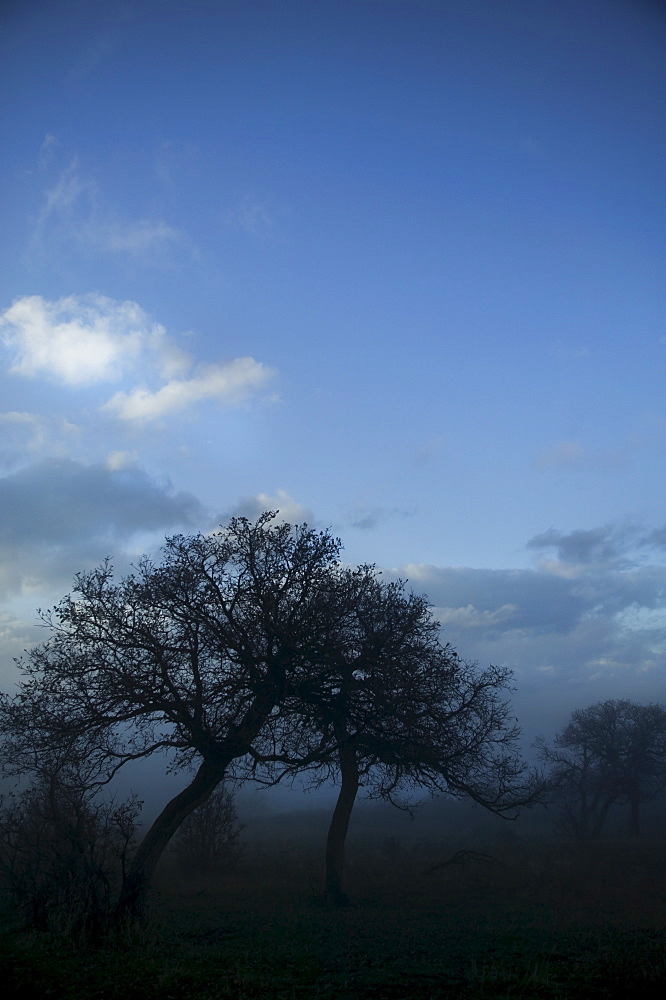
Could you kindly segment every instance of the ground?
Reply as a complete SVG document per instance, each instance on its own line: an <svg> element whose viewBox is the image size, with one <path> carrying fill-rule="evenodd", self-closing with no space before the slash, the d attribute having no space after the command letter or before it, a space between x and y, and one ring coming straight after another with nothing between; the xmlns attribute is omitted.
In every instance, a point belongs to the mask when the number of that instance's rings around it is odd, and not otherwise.
<svg viewBox="0 0 666 1000"><path fill-rule="evenodd" d="M7 923L1 946L5 996L78 1000L216 1000L262 998L331 1000L433 998L625 998L638 990L642 1000L662 995L666 979L666 861L660 839L640 844L614 840L584 847L563 842L520 839L490 845L448 864L456 852L448 842L402 843L398 837L357 841L350 850L348 888L354 904L344 909L332 908L321 901L321 858L315 844L250 842L241 860L220 877L186 883L166 864L153 900L153 920L144 930L86 950L22 933Z"/></svg>

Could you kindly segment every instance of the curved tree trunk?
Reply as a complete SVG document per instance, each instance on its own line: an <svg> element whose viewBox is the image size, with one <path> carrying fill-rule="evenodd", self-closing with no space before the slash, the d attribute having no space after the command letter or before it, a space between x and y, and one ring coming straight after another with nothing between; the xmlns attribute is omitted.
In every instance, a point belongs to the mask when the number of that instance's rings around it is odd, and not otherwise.
<svg viewBox="0 0 666 1000"><path fill-rule="evenodd" d="M245 712L241 721L233 726L225 739L217 743L211 741L208 750L208 759L204 759L191 783L168 803L154 822L140 845L127 873L116 910L116 921L141 920L144 916L147 893L158 862L170 840L185 819L201 804L206 801L217 786L224 778L228 766L235 759L246 754L277 700L280 689L275 682L264 686L256 695Z"/></svg>
<svg viewBox="0 0 666 1000"><path fill-rule="evenodd" d="M345 853L345 843L352 811L359 786L359 770L354 747L349 745L342 748L340 753L341 786L327 836L326 859L325 895L330 903L345 905L348 901L343 889Z"/></svg>
<svg viewBox="0 0 666 1000"><path fill-rule="evenodd" d="M191 812L206 800L224 777L226 767L205 761L200 766L192 782L167 804L151 826L141 843L127 873L116 909L117 922L142 919L145 913L146 898L158 861L174 833Z"/></svg>

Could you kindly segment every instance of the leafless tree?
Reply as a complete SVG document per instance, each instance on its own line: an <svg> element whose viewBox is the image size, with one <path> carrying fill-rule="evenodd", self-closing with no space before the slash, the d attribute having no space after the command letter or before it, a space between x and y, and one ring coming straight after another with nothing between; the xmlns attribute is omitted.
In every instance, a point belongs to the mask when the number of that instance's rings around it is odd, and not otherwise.
<svg viewBox="0 0 666 1000"><path fill-rule="evenodd" d="M333 626L328 601L341 544L328 533L273 522L275 515L268 511L253 524L244 518L233 518L229 526L212 535L176 536L167 540L159 566L144 557L133 574L115 584L110 564L77 577L73 592L43 616L52 636L20 663L24 678L16 698L3 697L0 718L4 735L3 758L7 769L16 773L32 773L36 761L72 756L85 761L101 782L108 781L127 763L163 752L179 765L195 767L194 777L164 808L145 835L129 867L118 905L118 919L142 915L156 863L181 823L207 799L235 763L247 755L261 736L273 711L282 703L294 675L303 676L316 665Z"/></svg>
<svg viewBox="0 0 666 1000"><path fill-rule="evenodd" d="M461 659L450 645L441 643L439 623L432 617L427 598L406 592L403 582L384 583L373 566L363 566L340 574L334 597L337 627L319 658L319 669L304 675L272 721L276 751L260 759L260 748L253 750L258 771L263 763L273 766L273 781L310 771L315 784L332 778L340 786L327 838L325 895L333 902L346 902L343 884L345 845L350 818L359 789L401 805L405 795L416 788L470 798L496 813L511 814L536 798L540 789L535 775L528 773L517 751L518 730L505 698L510 672L493 666L484 671Z"/></svg>
<svg viewBox="0 0 666 1000"><path fill-rule="evenodd" d="M625 699L604 701L572 713L571 720L549 745L543 738L536 742L541 758L550 768L550 781L559 794L562 805L564 826L576 836L583 838L601 835L611 806L617 803L629 806L629 831L632 836L640 835L640 804L655 796L666 782L666 708L657 704L640 705Z"/></svg>

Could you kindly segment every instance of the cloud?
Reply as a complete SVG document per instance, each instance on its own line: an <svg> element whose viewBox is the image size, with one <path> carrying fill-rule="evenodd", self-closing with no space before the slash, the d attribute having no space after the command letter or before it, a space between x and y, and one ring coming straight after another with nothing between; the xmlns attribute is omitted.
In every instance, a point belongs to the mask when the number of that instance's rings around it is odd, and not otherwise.
<svg viewBox="0 0 666 1000"><path fill-rule="evenodd" d="M0 336L10 355L9 373L26 377L41 377L74 388L119 381L140 371L143 377L153 372L155 386L143 384L118 391L102 405L101 410L122 420L143 423L180 413L202 400L211 399L228 406L241 403L265 388L276 372L250 357L237 358L228 362L194 366L193 360L181 350L160 324L153 323L136 301L120 302L95 293L50 302L37 295L20 298L0 316Z"/></svg>
<svg viewBox="0 0 666 1000"><path fill-rule="evenodd" d="M199 501L189 493L174 493L168 485L158 484L128 456L115 453L103 464L87 465L67 459L45 461L0 478L0 508L4 512L0 528L0 589L6 593L36 586L43 582L72 576L74 572L96 563L140 532L165 531L184 526L194 526L207 519Z"/></svg>
<svg viewBox="0 0 666 1000"><path fill-rule="evenodd" d="M145 345L158 339L163 332L162 328L151 326L143 310L134 302L118 302L97 294L71 296L50 302L37 295L19 298L0 317L0 335L4 344L13 354L10 373L27 376L44 376L68 386L81 386L108 381L116 381L138 358Z"/></svg>
<svg viewBox="0 0 666 1000"><path fill-rule="evenodd" d="M52 159L55 149L58 145L58 138L49 132L44 137L42 144L40 148L38 166L41 171L47 169Z"/></svg>
<svg viewBox="0 0 666 1000"><path fill-rule="evenodd" d="M300 504L283 489L278 489L275 495L264 493L242 498L233 510L227 515L220 518L222 522L226 521L232 516L243 517L254 520L265 511L280 511L276 521L297 524L308 523L311 527L315 521L313 513L310 509Z"/></svg>
<svg viewBox="0 0 666 1000"><path fill-rule="evenodd" d="M256 236L264 236L270 234L274 227L274 219L264 204L248 195L242 200L236 216L239 225L247 232Z"/></svg>
<svg viewBox="0 0 666 1000"><path fill-rule="evenodd" d="M60 171L56 183L45 192L45 203L39 218L39 226L42 227L52 215L60 213L67 214L85 193L93 203L96 195L96 185L89 179L83 177L79 168L79 161L78 154L74 154L64 169ZM40 157L47 151L52 151L56 143L55 137L49 136L50 141L46 150L43 143L40 153Z"/></svg>
<svg viewBox="0 0 666 1000"><path fill-rule="evenodd" d="M361 530L372 530L377 527L380 523L394 516L406 517L413 516L414 510L408 510L398 507L387 508L379 505L374 506L365 504L355 504L350 508L348 516L348 522L351 527Z"/></svg>
<svg viewBox="0 0 666 1000"><path fill-rule="evenodd" d="M568 440L557 443L537 456L535 462L537 469L563 469L575 472L584 471L603 472L626 467L629 461L630 446L626 445L620 449L591 451L576 441Z"/></svg>
<svg viewBox="0 0 666 1000"><path fill-rule="evenodd" d="M644 544L647 546L659 548L666 548L666 524L662 527L654 530L644 538Z"/></svg>
<svg viewBox="0 0 666 1000"><path fill-rule="evenodd" d="M547 633L566 633L574 627L584 613L594 606L594 601L576 590L569 580L535 570L496 570L442 567L425 564L409 564L397 575L406 574L412 588L416 590L423 588L432 602L442 614L450 618L453 611L469 623L475 615L487 627L494 623L503 631L508 627Z"/></svg>
<svg viewBox="0 0 666 1000"><path fill-rule="evenodd" d="M90 232L91 241L103 249L113 252L125 252L135 255L145 255L153 251L161 249L170 244L181 243L184 239L184 234L161 220L143 219L136 223L116 223L98 227Z"/></svg>
<svg viewBox="0 0 666 1000"><path fill-rule="evenodd" d="M184 232L170 225L163 218L142 218L137 221L125 218L112 205L104 204L103 195L97 182L82 170L76 153L59 173L55 182L44 192L44 204L39 214L31 242L32 251L44 250L47 239L82 245L88 253L107 254L125 254L145 264L159 263L169 251L180 248L196 256L196 250ZM40 150L39 169L45 171L48 167L59 142L54 135L47 135Z"/></svg>
<svg viewBox="0 0 666 1000"><path fill-rule="evenodd" d="M564 532L551 529L531 539L527 546L537 550L555 547L559 563L543 562L535 569L490 570L415 564L384 572L387 577L407 579L410 589L426 593L444 630L444 636L464 658L506 666L515 671L519 697L529 711L542 713L545 720L555 706L567 711L607 697L663 698L663 682L660 678L666 649L666 565L639 563L633 552L646 554L651 545L657 552L663 529L648 533L630 525L608 525ZM528 701L538 695L541 708ZM576 572L565 572L570 565Z"/></svg>
<svg viewBox="0 0 666 1000"><path fill-rule="evenodd" d="M452 608L437 608L433 609L435 615L443 627L450 627L467 629L472 628L487 628L510 622L515 619L518 609L517 605L507 604L492 611L480 611L469 603L466 607Z"/></svg>
<svg viewBox="0 0 666 1000"><path fill-rule="evenodd" d="M627 530L610 525L588 530L576 530L566 534L553 529L529 539L527 548L538 549L556 548L559 560L566 563L607 565L615 562L624 557L629 539Z"/></svg>
<svg viewBox="0 0 666 1000"><path fill-rule="evenodd" d="M80 428L63 418L47 418L35 413L23 411L9 411L0 414L0 428L2 432L0 452L0 465L8 470L20 464L24 464L27 456L33 461L35 456L49 454L52 458L64 451L64 445L80 434Z"/></svg>
<svg viewBox="0 0 666 1000"><path fill-rule="evenodd" d="M224 364L201 366L196 374L188 379L175 379L153 392L144 387L136 387L130 393L117 392L102 408L123 420L140 422L153 420L181 412L200 400L213 399L224 405L238 404L265 387L275 373L249 356Z"/></svg>

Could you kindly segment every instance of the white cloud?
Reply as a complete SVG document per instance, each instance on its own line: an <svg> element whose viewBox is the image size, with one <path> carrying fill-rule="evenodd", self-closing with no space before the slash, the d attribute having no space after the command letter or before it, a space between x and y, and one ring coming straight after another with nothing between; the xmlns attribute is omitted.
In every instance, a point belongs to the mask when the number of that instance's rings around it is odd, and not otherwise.
<svg viewBox="0 0 666 1000"><path fill-rule="evenodd" d="M161 328L152 328L143 310L134 302L118 302L100 295L91 294L83 296L70 296L51 303L37 295L20 298L0 316L0 331L4 345L15 353L9 372L26 376L46 376L57 382L72 386L88 385L103 381L116 381L138 357L146 341L159 335Z"/></svg>
<svg viewBox="0 0 666 1000"><path fill-rule="evenodd" d="M0 316L0 337L11 354L9 371L13 374L32 377L42 376L71 387L116 381L140 371L143 376L152 371L158 386L138 385L116 392L101 409L125 421L147 422L181 412L201 400L212 399L226 405L237 405L265 387L275 372L251 357L238 358L225 363L201 365L193 369L193 361L167 334L161 325L153 323L136 301L121 302L96 294L66 297L51 303L38 295L20 298Z"/></svg>
<svg viewBox="0 0 666 1000"><path fill-rule="evenodd" d="M312 526L315 519L312 511L299 503L283 489L278 489L274 495L261 492L253 496L243 498L228 516L243 516L253 520L266 511L277 511L278 515L275 521L293 524L307 523Z"/></svg>
<svg viewBox="0 0 666 1000"><path fill-rule="evenodd" d="M105 463L106 468L112 472L116 472L126 469L130 469L138 465L138 453L119 450L110 452L107 456Z"/></svg>
<svg viewBox="0 0 666 1000"><path fill-rule="evenodd" d="M161 418L184 410L200 400L213 399L225 405L237 404L264 387L273 375L273 370L249 357L236 359L226 364L210 365L203 367L191 379L174 379L154 392L144 387L136 387L128 393L119 391L102 408L125 420L142 422Z"/></svg>

